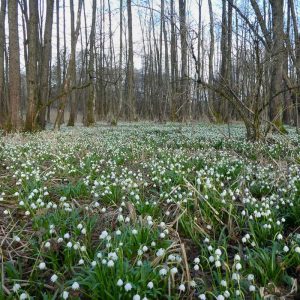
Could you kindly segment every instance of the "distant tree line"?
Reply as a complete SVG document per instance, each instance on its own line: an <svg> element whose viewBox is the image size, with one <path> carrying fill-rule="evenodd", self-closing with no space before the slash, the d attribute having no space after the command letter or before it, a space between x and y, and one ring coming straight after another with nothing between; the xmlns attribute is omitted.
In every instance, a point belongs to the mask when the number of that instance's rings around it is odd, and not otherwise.
<svg viewBox="0 0 300 300"><path fill-rule="evenodd" d="M63 122L72 127L77 120L89 127L99 120L106 120L113 124L121 120L186 121L204 119L221 123L240 120L246 124L248 137L256 140L261 134L261 126L283 130L283 124L299 125L300 73L300 30L299 5L296 0L222 0L218 1L206 0L191 1L183 0L120 0L118 10L112 11L112 0L92 0L91 18L87 18L87 3L83 0L1 0L0 23L0 126L9 131L44 129L50 118L51 111L56 110L54 128L59 129ZM138 22L141 33L141 43L137 46L134 42L133 21ZM197 21L191 18L190 7L197 8ZM135 68L136 56L142 60L142 68ZM25 62L25 70L21 72L20 50ZM113 27L117 18L119 27L117 34ZM66 36L66 28L70 28L70 38ZM68 109L68 119L64 116Z"/></svg>

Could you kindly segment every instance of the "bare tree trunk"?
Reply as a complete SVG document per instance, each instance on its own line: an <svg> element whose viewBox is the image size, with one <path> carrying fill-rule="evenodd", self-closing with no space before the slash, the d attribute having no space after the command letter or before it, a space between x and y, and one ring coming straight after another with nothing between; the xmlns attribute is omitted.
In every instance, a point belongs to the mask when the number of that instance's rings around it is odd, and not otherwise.
<svg viewBox="0 0 300 300"><path fill-rule="evenodd" d="M50 63L51 59L51 50L52 30L53 18L54 0L47 0L47 5L46 18L44 35L42 51L41 74L41 80L40 93L39 106L43 107L39 113L40 114L39 118L39 122L40 126L44 129L46 124L46 103L48 102L49 86Z"/></svg>
<svg viewBox="0 0 300 300"><path fill-rule="evenodd" d="M7 113L5 94L5 77L4 68L5 62L4 64L5 50L5 22L6 0L1 0L0 21L0 127L3 127L4 125Z"/></svg>
<svg viewBox="0 0 300 300"><path fill-rule="evenodd" d="M129 113L128 117L130 121L136 120L135 94L134 96L134 69L133 52L133 48L132 27L132 15L131 4L131 0L127 0L128 25L128 63L127 70L128 92L128 96L127 94L128 102Z"/></svg>
<svg viewBox="0 0 300 300"><path fill-rule="evenodd" d="M180 105L177 111L179 118L180 122L181 120L182 122L185 117L186 113L186 108L189 101L188 89L188 85L187 62L187 39L186 16L186 0L179 0L179 8L180 30L181 52L181 86Z"/></svg>
<svg viewBox="0 0 300 300"><path fill-rule="evenodd" d="M270 120L275 123L277 127L281 127L282 123L282 109L283 101L281 91L282 91L283 71L283 62L284 42L283 19L283 0L269 0L272 7L272 19L273 41L272 61L271 74L271 79L270 92L271 90L270 99Z"/></svg>
<svg viewBox="0 0 300 300"><path fill-rule="evenodd" d="M21 109L21 87L20 64L20 50L19 46L18 23L18 1L8 1L8 13L9 35L9 99L10 127L9 129L13 131L18 131L22 128Z"/></svg>
<svg viewBox="0 0 300 300"><path fill-rule="evenodd" d="M75 86L76 84L76 63L75 65L76 57L76 49L75 34L75 30L74 9L74 4L73 0L70 0L70 5L71 25L71 58L74 63L72 64L71 75L71 86ZM77 106L76 99L76 90L72 90L70 96L70 111L69 120L67 126L74 126L75 123Z"/></svg>
<svg viewBox="0 0 300 300"><path fill-rule="evenodd" d="M88 76L91 83L89 87L89 92L86 110L87 110L86 125L89 126L93 125L95 123L94 114L95 100L96 94L94 68L94 60L95 38L95 32L96 10L96 0L93 0L92 13L92 25L90 35L90 47L89 56L90 54L89 63L89 68L88 72L89 72Z"/></svg>
<svg viewBox="0 0 300 300"><path fill-rule="evenodd" d="M61 63L60 44L60 25L59 27L60 19L59 13L60 9L59 4L60 0L56 0L56 51L57 63L56 61L57 72L56 76L57 76L56 88L56 92L59 93L61 88ZM59 108L59 106L56 107Z"/></svg>
<svg viewBox="0 0 300 300"><path fill-rule="evenodd" d="M63 96L61 100L60 101L58 113L54 124L54 129L59 130L61 124L64 111L66 104L67 98L70 93L73 89L72 82L72 76L73 68L75 68L75 59L74 55L71 55L68 66L64 83L63 92ZM74 52L78 38L80 29L81 18L82 4L82 0L79 0L78 9L77 14L76 29L74 32L74 36L73 40L74 46Z"/></svg>
<svg viewBox="0 0 300 300"><path fill-rule="evenodd" d="M29 0L29 23L28 28L29 32L28 37L28 71L27 78L28 76L27 83L28 84L27 91L28 95L27 96L27 110L25 126L25 131L33 131L35 128L35 118L37 106L37 90L38 86L37 79L37 61L38 27L38 0Z"/></svg>
<svg viewBox="0 0 300 300"><path fill-rule="evenodd" d="M209 59L209 84L212 85L213 85L214 79L214 54L215 44L214 25L214 19L211 0L208 0L209 11L210 21L210 40ZM208 91L208 99L209 103L208 104L209 106L214 104L214 93L210 88Z"/></svg>
<svg viewBox="0 0 300 300"><path fill-rule="evenodd" d="M123 102L123 71L122 73L123 67L123 0L120 0L120 24L119 28L120 32L119 39L120 48L119 57L119 71L118 69L119 76L118 83L119 98L119 102L117 116L116 120L117 122L119 118L122 110Z"/></svg>

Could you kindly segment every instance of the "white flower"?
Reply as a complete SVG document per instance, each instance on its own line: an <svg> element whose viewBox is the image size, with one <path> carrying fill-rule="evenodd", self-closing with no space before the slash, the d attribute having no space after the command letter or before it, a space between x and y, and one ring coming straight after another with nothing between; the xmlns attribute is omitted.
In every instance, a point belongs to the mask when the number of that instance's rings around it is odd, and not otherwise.
<svg viewBox="0 0 300 300"><path fill-rule="evenodd" d="M254 280L254 275L253 274L249 274L247 277L247 280L250 281Z"/></svg>
<svg viewBox="0 0 300 300"><path fill-rule="evenodd" d="M210 262L214 262L215 258L212 256L210 256L209 259Z"/></svg>
<svg viewBox="0 0 300 300"><path fill-rule="evenodd" d="M92 261L91 264L92 267L94 267L98 264L97 263L96 261Z"/></svg>
<svg viewBox="0 0 300 300"><path fill-rule="evenodd" d="M28 298L28 297L26 293L22 293L19 298L20 300L24 300Z"/></svg>
<svg viewBox="0 0 300 300"><path fill-rule="evenodd" d="M255 287L254 285L250 285L249 287L249 291L252 292L254 292L256 288Z"/></svg>
<svg viewBox="0 0 300 300"><path fill-rule="evenodd" d="M68 233L64 234L64 238L67 239L71 238L70 237L70 235L71 234Z"/></svg>
<svg viewBox="0 0 300 300"><path fill-rule="evenodd" d="M283 238L282 234L278 234L277 237L278 240L282 240Z"/></svg>
<svg viewBox="0 0 300 300"><path fill-rule="evenodd" d="M21 288L20 284L16 283L17 284L14 284L12 289L14 293L15 291L15 293Z"/></svg>
<svg viewBox="0 0 300 300"><path fill-rule="evenodd" d="M300 247L297 246L295 249L296 254L297 253L300 253Z"/></svg>
<svg viewBox="0 0 300 300"><path fill-rule="evenodd" d="M19 236L14 236L13 239L14 241L19 242L21 241L19 240L21 240Z"/></svg>
<svg viewBox="0 0 300 300"><path fill-rule="evenodd" d="M197 256L194 260L195 265L196 264L199 264L200 262L199 256L198 258Z"/></svg>
<svg viewBox="0 0 300 300"><path fill-rule="evenodd" d="M285 245L283 249L284 252L288 252L289 251L289 247Z"/></svg>
<svg viewBox="0 0 300 300"><path fill-rule="evenodd" d="M109 260L107 264L108 267L113 267L114 265L114 261L113 260Z"/></svg>
<svg viewBox="0 0 300 300"><path fill-rule="evenodd" d="M218 295L217 298L217 300L224 300L226 298L222 295Z"/></svg>
<svg viewBox="0 0 300 300"><path fill-rule="evenodd" d="M239 270L238 271L242 269L242 265L239 263L237 263L235 267L237 269L235 270Z"/></svg>
<svg viewBox="0 0 300 300"><path fill-rule="evenodd" d="M130 291L132 288L132 284L130 283L126 283L124 287L125 291Z"/></svg>
<svg viewBox="0 0 300 300"><path fill-rule="evenodd" d="M230 294L228 290L227 289L224 293L225 298L229 298L230 296Z"/></svg>
<svg viewBox="0 0 300 300"><path fill-rule="evenodd" d="M221 256L222 255L222 251L220 249L216 249L215 251L215 255Z"/></svg>
<svg viewBox="0 0 300 300"><path fill-rule="evenodd" d="M181 291L184 292L186 288L184 284L179 284L181 285L177 288Z"/></svg>
<svg viewBox="0 0 300 300"><path fill-rule="evenodd" d="M45 248L49 249L51 247L51 243L49 242L50 241L46 242L44 246L45 246Z"/></svg>
<svg viewBox="0 0 300 300"><path fill-rule="evenodd" d="M69 295L69 292L67 291L63 291L62 296L63 299L68 299Z"/></svg>
<svg viewBox="0 0 300 300"><path fill-rule="evenodd" d="M46 264L43 262L42 261L39 265L39 269L42 270L46 269Z"/></svg>
<svg viewBox="0 0 300 300"><path fill-rule="evenodd" d="M198 271L199 269L199 265L195 265L194 268L195 271Z"/></svg>
<svg viewBox="0 0 300 300"><path fill-rule="evenodd" d="M239 261L241 260L241 258L237 253L234 258L234 260Z"/></svg>
<svg viewBox="0 0 300 300"><path fill-rule="evenodd" d="M206 298L205 294L200 294L199 297L199 299L204 300L206 300Z"/></svg>
<svg viewBox="0 0 300 300"><path fill-rule="evenodd" d="M161 268L163 269L160 269L159 274L161 276L165 276L167 274L167 270L165 268Z"/></svg>
<svg viewBox="0 0 300 300"><path fill-rule="evenodd" d="M122 285L123 287L123 280L121 279L120 278L117 282L117 286L121 287Z"/></svg>
<svg viewBox="0 0 300 300"><path fill-rule="evenodd" d="M133 300L140 300L141 299L140 295L137 294L133 296Z"/></svg>
<svg viewBox="0 0 300 300"><path fill-rule="evenodd" d="M84 260L82 259L80 259L78 263L78 265L83 265L84 264Z"/></svg>
<svg viewBox="0 0 300 300"><path fill-rule="evenodd" d="M50 279L52 281L50 282L54 282L53 283L57 281L58 277L56 274L53 274Z"/></svg>
<svg viewBox="0 0 300 300"><path fill-rule="evenodd" d="M135 235L139 232L135 229L133 229L132 232L133 235Z"/></svg>
<svg viewBox="0 0 300 300"><path fill-rule="evenodd" d="M215 266L218 268L221 267L221 262L219 260L215 262Z"/></svg>
<svg viewBox="0 0 300 300"><path fill-rule="evenodd" d="M72 248L73 245L72 242L68 242L66 246L69 248Z"/></svg>
<svg viewBox="0 0 300 300"><path fill-rule="evenodd" d="M74 290L78 290L79 288L79 284L76 282L75 281L72 285L72 289Z"/></svg>
<svg viewBox="0 0 300 300"><path fill-rule="evenodd" d="M101 235L99 237L100 239L104 239L108 236L108 232L106 231L102 231Z"/></svg>
<svg viewBox="0 0 300 300"><path fill-rule="evenodd" d="M151 289L155 286L154 285L153 282L149 282L147 285L148 288Z"/></svg>
<svg viewBox="0 0 300 300"><path fill-rule="evenodd" d="M178 269L176 267L172 267L174 268L170 268L172 269L170 270L171 274L176 275L174 274L178 273Z"/></svg>
<svg viewBox="0 0 300 300"><path fill-rule="evenodd" d="M159 257L163 256L165 252L166 251L162 248L161 248L156 252L156 256Z"/></svg>
<svg viewBox="0 0 300 300"><path fill-rule="evenodd" d="M83 227L83 225L81 223L77 225L77 229L81 230Z"/></svg>
<svg viewBox="0 0 300 300"><path fill-rule="evenodd" d="M220 284L225 287L227 286L227 284L226 280L221 280Z"/></svg>

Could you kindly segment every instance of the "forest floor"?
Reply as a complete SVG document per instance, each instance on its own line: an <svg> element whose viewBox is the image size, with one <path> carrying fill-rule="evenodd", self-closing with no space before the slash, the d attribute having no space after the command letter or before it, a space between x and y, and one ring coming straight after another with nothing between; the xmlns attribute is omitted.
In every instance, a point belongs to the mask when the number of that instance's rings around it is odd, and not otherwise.
<svg viewBox="0 0 300 300"><path fill-rule="evenodd" d="M292 127L286 136L275 136L266 143L251 143L244 140L244 127L238 124L231 126L231 138L228 137L227 127L201 124L183 126L176 124L122 124L116 127L98 125L92 128L63 128L61 132L46 131L33 134L16 134L0 138L0 299L219 299L297 299L300 276L300 140Z"/></svg>

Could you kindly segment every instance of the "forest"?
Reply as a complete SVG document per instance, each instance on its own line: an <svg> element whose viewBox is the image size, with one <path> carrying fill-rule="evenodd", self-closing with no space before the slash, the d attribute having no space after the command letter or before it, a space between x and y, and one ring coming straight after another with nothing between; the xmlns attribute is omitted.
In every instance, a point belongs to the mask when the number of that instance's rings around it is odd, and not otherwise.
<svg viewBox="0 0 300 300"><path fill-rule="evenodd" d="M227 123L240 120L246 125L248 138L256 141L270 131L284 131L284 124L298 126L299 112L298 102L300 69L299 28L299 2L294 0L282 1L231 0L157 1L143 0L135 2L129 1L53 1L10 1L2 0L0 20L0 88L1 110L0 123L3 128L9 131L23 130L32 131L43 129L50 123L58 130L63 122L72 127L78 121L89 127L97 121L107 121L115 125L119 120L128 121L148 120L161 122L172 121L184 122L204 120L216 123Z"/></svg>
<svg viewBox="0 0 300 300"><path fill-rule="evenodd" d="M300 79L300 0L0 0L0 300L54 300L58 299L109 300L177 300L181 299L222 300L267 300L300 299Z"/></svg>

